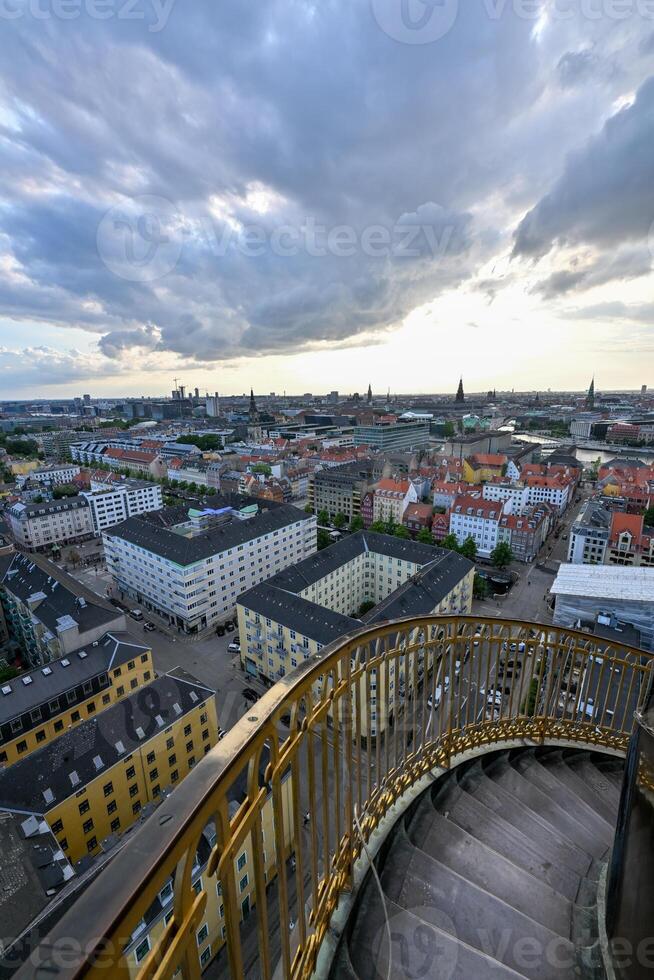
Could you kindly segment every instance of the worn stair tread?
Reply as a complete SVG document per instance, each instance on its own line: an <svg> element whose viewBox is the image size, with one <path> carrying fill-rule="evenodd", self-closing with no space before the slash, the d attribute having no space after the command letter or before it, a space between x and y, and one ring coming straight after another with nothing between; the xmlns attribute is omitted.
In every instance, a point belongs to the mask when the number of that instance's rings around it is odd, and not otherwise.
<svg viewBox="0 0 654 980"><path fill-rule="evenodd" d="M528 838L538 842L539 848L544 853L549 854L551 860L563 866L568 866L580 875L584 875L590 864L590 856L580 847L565 837L553 827L544 823L538 816L511 793L492 779L479 767L475 772L472 768L465 776L461 785L492 810L501 813L503 817L517 829L521 830Z"/></svg>
<svg viewBox="0 0 654 980"><path fill-rule="evenodd" d="M548 980L562 976L560 969L554 969L548 953L556 949L559 955L574 963L574 947L570 940L553 932L536 919L509 905L414 847L407 839L398 834L387 856L381 878L385 892L395 904L411 910L422 918L423 908L438 909L443 916L443 927L465 943L482 951L489 952L497 959L533 980ZM543 954L527 964L521 957L521 946L516 947L516 940L528 938Z"/></svg>
<svg viewBox="0 0 654 980"><path fill-rule="evenodd" d="M572 758L564 758L562 751L557 751L541 756L537 753L537 759L545 769L553 772L557 778L613 827L615 826L617 809L607 797L599 794L590 786L576 770L572 764Z"/></svg>
<svg viewBox="0 0 654 980"><path fill-rule="evenodd" d="M516 767L512 766L506 756L491 760L484 770L494 783L502 787L528 808L547 829L551 828L565 840L572 844L580 847L591 857L600 857L605 851L610 838L608 834L596 832L583 820L584 813L577 817L575 808L565 809L546 791L522 774Z"/></svg>
<svg viewBox="0 0 654 980"><path fill-rule="evenodd" d="M436 811L417 814L407 829L408 837L417 848L518 910L538 907L540 920L552 931L569 938L571 917L571 902L540 879Z"/></svg>
<svg viewBox="0 0 654 980"><path fill-rule="evenodd" d="M595 763L591 761L589 755L581 755L570 761L571 768L580 775L595 792L607 799L617 812L619 804L620 790Z"/></svg>
<svg viewBox="0 0 654 980"><path fill-rule="evenodd" d="M436 980L441 976L452 980L526 980L525 975L517 972L490 956L466 944L438 926L435 915L433 919L417 917L412 911L403 909L387 898L385 905L390 924L392 940L389 946L384 915L380 898L375 885L376 903L371 903L365 918L365 930L360 928L359 917L350 937L350 963L359 980L387 980L389 962L391 958L391 980L403 980L413 975ZM332 973L334 980L339 980L339 973Z"/></svg>
<svg viewBox="0 0 654 980"><path fill-rule="evenodd" d="M578 892L580 876L566 866L552 860L551 853L543 853L537 842L529 838L511 824L499 813L486 807L483 803L455 785L447 794L441 791L436 800L439 811L473 836L477 836L496 851L504 855L572 901Z"/></svg>
<svg viewBox="0 0 654 980"><path fill-rule="evenodd" d="M565 782L557 776L555 767L542 764L530 751L510 754L509 760L528 781L532 782L551 797L560 806L570 812L574 812L576 818L582 821L584 825L592 829L593 833L608 846L612 843L615 829L614 824L600 814Z"/></svg>

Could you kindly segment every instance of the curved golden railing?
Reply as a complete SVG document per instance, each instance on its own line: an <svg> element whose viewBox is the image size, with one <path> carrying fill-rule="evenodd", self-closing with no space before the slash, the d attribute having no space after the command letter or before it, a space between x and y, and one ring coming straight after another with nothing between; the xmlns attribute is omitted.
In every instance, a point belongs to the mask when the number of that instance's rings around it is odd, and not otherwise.
<svg viewBox="0 0 654 980"><path fill-rule="evenodd" d="M422 777L468 751L523 740L531 744L571 742L624 753L653 659L649 654L577 631L508 620L432 616L388 623L347 635L312 657L268 691L172 793L39 946L18 976L139 978L198 977L205 962L217 955L225 976L242 978L255 960L261 977L309 977L338 900L352 887L354 866L363 849L354 814L367 841L393 803ZM167 907L157 896L171 887L173 898ZM215 894L219 894L220 910L211 914ZM211 852L199 860L202 840Z"/></svg>

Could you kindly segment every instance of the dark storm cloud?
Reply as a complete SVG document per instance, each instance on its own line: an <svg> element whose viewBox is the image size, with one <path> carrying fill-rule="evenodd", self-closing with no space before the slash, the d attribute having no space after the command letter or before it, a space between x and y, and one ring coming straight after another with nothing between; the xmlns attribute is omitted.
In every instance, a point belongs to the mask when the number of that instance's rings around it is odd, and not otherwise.
<svg viewBox="0 0 654 980"><path fill-rule="evenodd" d="M654 216L654 76L645 82L638 92L633 105L622 109L609 118L599 134L589 140L583 148L570 156L563 173L554 186L522 220L516 232L514 254L538 258L548 253L556 245L592 244L601 249L615 246L622 242L646 241Z"/></svg>
<svg viewBox="0 0 654 980"><path fill-rule="evenodd" d="M385 34L373 18L369 0L287 0L172 3L164 22L152 0L138 0L145 18L21 18L0 23L0 315L84 328L98 337L102 356L123 364L132 349L153 358L166 352L198 362L356 342L396 325L417 306L460 284L474 282L485 263L506 248L517 211L532 207L517 231L516 254L542 255L557 241L595 245L634 239L651 196L651 89L644 85L633 108L618 114L581 150L584 140L600 127L606 107L595 95L600 76L607 104L642 83L646 52L638 49L652 27L642 22L573 19L536 33L535 19L512 14L511 5L465 0L449 33L433 45L402 44ZM544 301L601 279L603 259L595 257L539 286ZM485 272L480 278L490 298L503 285ZM57 378L74 369L64 355L52 365ZM575 148L580 174L563 157ZM93 369L87 357L78 357L82 374ZM41 366L54 353L43 348L36 359ZM618 49L623 61L608 72Z"/></svg>

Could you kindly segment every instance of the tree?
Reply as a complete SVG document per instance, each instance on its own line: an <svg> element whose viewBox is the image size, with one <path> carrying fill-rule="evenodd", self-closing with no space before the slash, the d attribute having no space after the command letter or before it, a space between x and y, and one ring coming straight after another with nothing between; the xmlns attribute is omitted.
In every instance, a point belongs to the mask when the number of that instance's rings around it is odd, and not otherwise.
<svg viewBox="0 0 654 980"><path fill-rule="evenodd" d="M254 474L269 476L272 474L272 470L269 464L260 462L252 466L251 471Z"/></svg>
<svg viewBox="0 0 654 980"><path fill-rule="evenodd" d="M334 521L334 527L340 531L348 522L346 515L340 512L335 515Z"/></svg>
<svg viewBox="0 0 654 980"><path fill-rule="evenodd" d="M311 504L306 504L304 507L304 512L308 514L310 514L313 512Z"/></svg>
<svg viewBox="0 0 654 980"><path fill-rule="evenodd" d="M389 535L395 535L396 528L397 526L394 520L392 518L388 520L385 526L385 533Z"/></svg>
<svg viewBox="0 0 654 980"><path fill-rule="evenodd" d="M394 536L403 539L410 539L411 537L409 530L403 525L397 525L394 532Z"/></svg>
<svg viewBox="0 0 654 980"><path fill-rule="evenodd" d="M330 545L332 542L329 532L321 528L317 531L317 546L318 550L322 550Z"/></svg>
<svg viewBox="0 0 654 980"><path fill-rule="evenodd" d="M477 546L474 538L470 536L464 541L459 550L462 555L472 561L474 561L477 555Z"/></svg>
<svg viewBox="0 0 654 980"><path fill-rule="evenodd" d="M649 508L645 511L644 518L644 525L648 527L654 527L654 506Z"/></svg>
<svg viewBox="0 0 654 980"><path fill-rule="evenodd" d="M363 529L364 525L362 516L359 514L352 519L350 523L350 530L354 532L358 531Z"/></svg>
<svg viewBox="0 0 654 980"><path fill-rule="evenodd" d="M499 568L506 568L513 560L514 556L511 548L508 542L501 540L491 553L491 560L494 565Z"/></svg>
<svg viewBox="0 0 654 980"><path fill-rule="evenodd" d="M317 517L317 521L319 526L325 527L329 526L329 513L325 510L319 510Z"/></svg>
<svg viewBox="0 0 654 980"><path fill-rule="evenodd" d="M385 522L379 520L372 523L369 529L375 533L386 534L386 526Z"/></svg>
<svg viewBox="0 0 654 980"><path fill-rule="evenodd" d="M79 565L81 558L80 553L75 548L71 548L68 555L68 559L73 566Z"/></svg>
<svg viewBox="0 0 654 980"><path fill-rule="evenodd" d="M444 437L449 438L453 437L455 434L455 425L450 421L448 421L443 424L443 433Z"/></svg>
<svg viewBox="0 0 654 980"><path fill-rule="evenodd" d="M473 594L476 599L484 599L488 596L490 591L487 580L479 574L475 574L473 586Z"/></svg>
<svg viewBox="0 0 654 980"><path fill-rule="evenodd" d="M427 528L423 528L418 532L416 540L421 543L430 545L434 543L433 538L431 531Z"/></svg>
<svg viewBox="0 0 654 980"><path fill-rule="evenodd" d="M441 547L447 550L455 551L459 551L459 547L457 538L455 534L449 533L440 543Z"/></svg>
<svg viewBox="0 0 654 980"><path fill-rule="evenodd" d="M66 497L75 496L78 494L77 488L71 485L64 484L53 488L53 499L61 499Z"/></svg>
<svg viewBox="0 0 654 980"><path fill-rule="evenodd" d="M375 604L373 601L367 600L360 605L358 612L360 618L373 608L374 608Z"/></svg>

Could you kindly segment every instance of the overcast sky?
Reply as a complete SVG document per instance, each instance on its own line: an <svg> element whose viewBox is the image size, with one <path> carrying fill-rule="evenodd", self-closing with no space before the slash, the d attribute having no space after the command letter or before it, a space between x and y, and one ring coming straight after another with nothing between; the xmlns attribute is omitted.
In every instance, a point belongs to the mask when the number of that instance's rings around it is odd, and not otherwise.
<svg viewBox="0 0 654 980"><path fill-rule="evenodd" d="M603 389L654 384L654 0L117 0L0 0L0 397L153 394L171 391L174 378L205 391L365 391L454 390L461 373L469 390L585 388L594 373Z"/></svg>

